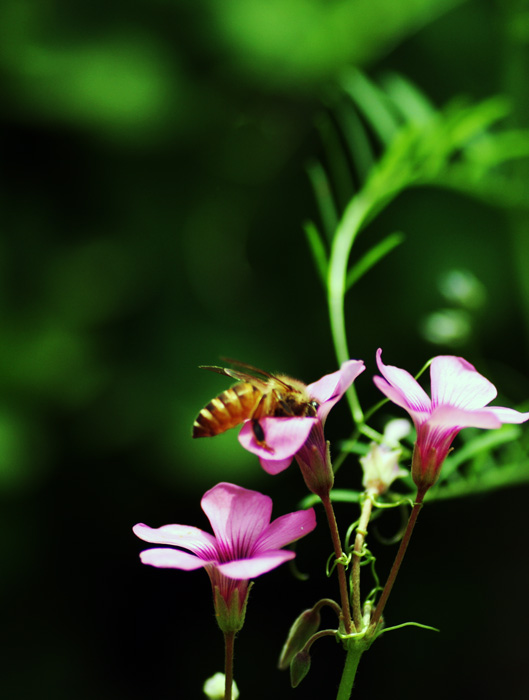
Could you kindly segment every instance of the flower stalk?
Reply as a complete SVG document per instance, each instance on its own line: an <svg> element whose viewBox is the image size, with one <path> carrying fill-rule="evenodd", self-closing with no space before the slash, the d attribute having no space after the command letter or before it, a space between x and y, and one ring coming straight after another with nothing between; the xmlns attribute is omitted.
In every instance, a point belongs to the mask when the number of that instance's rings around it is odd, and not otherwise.
<svg viewBox="0 0 529 700"><path fill-rule="evenodd" d="M422 507L425 494L427 489L423 490L419 489L402 539L392 567L378 603L371 618L370 629L375 633L397 576L405 554L420 511Z"/></svg>
<svg viewBox="0 0 529 700"><path fill-rule="evenodd" d="M351 616L349 597L344 562L344 553L341 544L337 523L332 504L329 495L325 495L322 499L328 522L336 559L341 603L341 618L346 635L354 631Z"/></svg>
<svg viewBox="0 0 529 700"><path fill-rule="evenodd" d="M360 572L362 553L368 526L372 510L372 498L366 497L362 506L361 516L357 527L353 554L351 579L352 583L352 599L353 619L355 627L359 632L362 628L362 613L360 585Z"/></svg>
<svg viewBox="0 0 529 700"><path fill-rule="evenodd" d="M224 632L225 650L225 687L224 700L232 700L233 674L234 643L235 637L235 632Z"/></svg>

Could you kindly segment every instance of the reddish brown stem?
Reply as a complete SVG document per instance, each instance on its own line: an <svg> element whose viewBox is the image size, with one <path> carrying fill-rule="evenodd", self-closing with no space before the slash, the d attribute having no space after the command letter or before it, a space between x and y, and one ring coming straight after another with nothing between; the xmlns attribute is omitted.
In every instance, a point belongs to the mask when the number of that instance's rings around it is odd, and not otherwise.
<svg viewBox="0 0 529 700"><path fill-rule="evenodd" d="M378 603L371 619L371 628L375 629L379 622L395 581L408 546L408 544L421 508L426 491L418 491L407 525L406 529L392 567Z"/></svg>
<svg viewBox="0 0 529 700"><path fill-rule="evenodd" d="M333 507L329 496L327 494L322 500L328 521L336 559L342 611L342 618L346 635L355 630L351 618L350 606L346 576L344 565L339 561L343 558L343 553L336 520Z"/></svg>
<svg viewBox="0 0 529 700"><path fill-rule="evenodd" d="M225 687L224 700L232 700L233 670L234 641L235 637L235 632L224 633L225 645Z"/></svg>

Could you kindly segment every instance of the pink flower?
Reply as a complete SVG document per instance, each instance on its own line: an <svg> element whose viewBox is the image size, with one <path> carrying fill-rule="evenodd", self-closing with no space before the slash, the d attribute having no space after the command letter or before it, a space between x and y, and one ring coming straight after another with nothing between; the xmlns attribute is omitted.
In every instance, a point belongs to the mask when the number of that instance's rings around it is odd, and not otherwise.
<svg viewBox="0 0 529 700"><path fill-rule="evenodd" d="M487 428L499 428L504 423L521 423L529 419L529 413L521 413L510 408L486 406L497 394L497 389L468 362L462 358L453 356L438 356L433 359L430 366L431 386L431 399L412 376L405 370L384 364L381 359L382 349L377 350L377 365L383 377L375 376L374 381L377 387L392 401L407 411L415 424L417 436L412 463L412 476L417 486L423 493L436 482L443 462L450 450L452 442L460 430L466 427Z"/></svg>
<svg viewBox="0 0 529 700"><path fill-rule="evenodd" d="M169 545L176 548L155 548L142 551L140 556L143 563L160 568L192 570L204 567L210 577L213 589L216 611L223 631L235 631L242 626L248 590L249 579L261 575L294 558L296 553L280 549L311 532L316 526L314 509L298 511L282 516L271 522L272 500L263 494L228 483L219 483L204 494L200 504L211 524L214 535L194 527L176 524L153 528L143 524L134 525L133 531L141 539L151 543Z"/></svg>
<svg viewBox="0 0 529 700"><path fill-rule="evenodd" d="M259 457L263 469L271 474L276 474L286 469L308 440L314 428L322 435L317 441L320 450L323 439L323 426L330 410L341 398L356 378L365 369L364 362L357 360L350 360L342 364L339 370L307 386L307 393L318 405L316 417L265 417L260 419L259 423L266 438L266 447L259 443L256 439L251 420L247 421L239 433L239 440L242 446Z"/></svg>

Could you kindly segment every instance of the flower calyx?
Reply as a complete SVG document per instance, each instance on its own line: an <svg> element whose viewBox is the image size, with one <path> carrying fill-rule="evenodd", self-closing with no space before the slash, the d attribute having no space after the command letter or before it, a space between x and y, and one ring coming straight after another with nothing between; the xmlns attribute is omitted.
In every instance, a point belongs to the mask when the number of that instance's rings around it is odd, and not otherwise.
<svg viewBox="0 0 529 700"><path fill-rule="evenodd" d="M249 592L254 582L250 582L243 595L245 599L241 600L241 589L238 587L233 588L229 596L217 585L214 586L214 606L216 618L220 629L224 634L235 633L242 629L244 623Z"/></svg>

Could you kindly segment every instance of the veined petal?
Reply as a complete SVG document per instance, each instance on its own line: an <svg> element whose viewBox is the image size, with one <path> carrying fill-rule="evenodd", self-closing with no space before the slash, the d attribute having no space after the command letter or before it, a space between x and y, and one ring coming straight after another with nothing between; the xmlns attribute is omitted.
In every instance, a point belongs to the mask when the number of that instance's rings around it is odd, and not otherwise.
<svg viewBox="0 0 529 700"><path fill-rule="evenodd" d="M256 552L264 552L268 550L279 549L284 546L299 539L312 531L316 526L316 519L314 509L310 509L293 512L282 516L274 520L262 534L256 544Z"/></svg>
<svg viewBox="0 0 529 700"><path fill-rule="evenodd" d="M494 413L487 409L475 410L466 410L462 408L447 405L443 405L434 409L428 421L428 425L432 428L442 427L446 429L471 427L489 429L495 429L501 427L501 420Z"/></svg>
<svg viewBox="0 0 529 700"><path fill-rule="evenodd" d="M494 385L482 375L477 372L473 365L461 357L449 356L437 356L432 362L430 367L431 381L432 406L439 406L444 404L470 410L482 408L497 396L497 391Z"/></svg>
<svg viewBox="0 0 529 700"><path fill-rule="evenodd" d="M246 489L230 483L219 483L205 494L201 501L201 505L209 520L216 536L218 552L225 558L238 558L250 552L255 541L269 524L272 510L272 500L267 496L255 491Z"/></svg>
<svg viewBox="0 0 529 700"><path fill-rule="evenodd" d="M308 417L264 417L258 421L264 433L266 446L260 444L256 440L251 421L245 423L239 434L239 441L244 448L267 461L281 461L293 457L306 441L311 430L317 419Z"/></svg>
<svg viewBox="0 0 529 700"><path fill-rule="evenodd" d="M295 557L295 552L286 550L280 550L276 551L271 551L246 559L240 559L221 564L217 566L218 570L224 575L229 578L238 579L250 579L272 570L283 563Z"/></svg>
<svg viewBox="0 0 529 700"><path fill-rule="evenodd" d="M418 419L420 423L431 410L431 402L429 397L412 375L405 370L394 366L385 365L381 360L382 350L378 348L377 355L377 365L384 379L376 376L373 378L377 387L383 393L392 401L409 412L413 419Z"/></svg>
<svg viewBox="0 0 529 700"><path fill-rule="evenodd" d="M200 568L209 562L196 556L180 550L167 548L153 548L141 552L140 556L142 563L159 568L171 568L189 571Z"/></svg>
<svg viewBox="0 0 529 700"><path fill-rule="evenodd" d="M503 423L511 423L518 424L529 420L529 412L523 413L509 408L492 406L483 408L482 411L492 413Z"/></svg>
<svg viewBox="0 0 529 700"><path fill-rule="evenodd" d="M321 404L333 400L332 406L338 401L353 382L365 369L364 361L358 360L348 360L342 364L340 369L333 373L326 375L317 381L307 386L307 393Z"/></svg>
<svg viewBox="0 0 529 700"><path fill-rule="evenodd" d="M190 526L176 524L163 526L158 528L152 528L142 523L133 526L133 531L136 536L145 541L156 544L166 544L181 547L189 550L200 556L203 554L207 557L216 552L216 545L215 538L210 534L198 528Z"/></svg>

